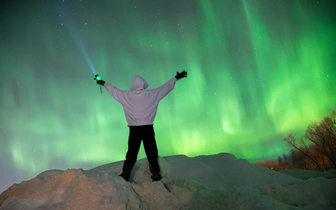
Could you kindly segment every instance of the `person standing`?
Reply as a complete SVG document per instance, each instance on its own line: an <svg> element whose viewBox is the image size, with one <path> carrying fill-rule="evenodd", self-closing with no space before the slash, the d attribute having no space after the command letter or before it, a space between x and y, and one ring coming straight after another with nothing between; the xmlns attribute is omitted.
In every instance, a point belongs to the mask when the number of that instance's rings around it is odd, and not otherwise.
<svg viewBox="0 0 336 210"><path fill-rule="evenodd" d="M147 89L148 85L145 79L138 75L134 76L131 88L129 91L124 91L117 88L112 85L107 83L103 80L97 80L97 84L104 86L111 96L122 105L129 128L128 149L122 170L121 176L124 180L129 181L131 172L136 161L139 149L142 141L149 164L152 181L159 181L161 178L161 173L158 161L158 152L153 125L154 120L156 115L159 102L173 89L177 80L187 77L187 71L183 71L181 72L177 72L175 77L174 77L160 87L153 89Z"/></svg>

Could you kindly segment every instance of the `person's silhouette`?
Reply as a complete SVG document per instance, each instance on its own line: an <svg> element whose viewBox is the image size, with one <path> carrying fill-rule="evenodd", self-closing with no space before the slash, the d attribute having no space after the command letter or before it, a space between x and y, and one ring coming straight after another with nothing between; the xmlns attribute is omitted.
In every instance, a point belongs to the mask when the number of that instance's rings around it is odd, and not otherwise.
<svg viewBox="0 0 336 210"><path fill-rule="evenodd" d="M130 91L123 91L107 83L103 80L97 80L97 84L104 86L111 96L117 100L123 107L129 129L128 149L122 170L121 177L128 181L133 167L137 159L138 152L141 144L142 139L152 175L151 177L153 181L157 181L161 179L160 169L158 161L158 151L155 138L155 134L153 126L153 122L155 118L159 102L174 88L176 81L187 76L187 71L182 71L181 73L177 72L176 76L158 88L147 90L148 84L142 77L135 75L133 81L132 86Z"/></svg>

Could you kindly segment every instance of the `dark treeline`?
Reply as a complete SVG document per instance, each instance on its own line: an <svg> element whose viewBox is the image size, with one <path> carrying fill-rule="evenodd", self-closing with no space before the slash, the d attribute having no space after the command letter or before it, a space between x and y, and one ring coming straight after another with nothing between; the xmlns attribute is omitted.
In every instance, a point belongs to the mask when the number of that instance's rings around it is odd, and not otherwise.
<svg viewBox="0 0 336 210"><path fill-rule="evenodd" d="M336 111L333 111L330 116L324 117L321 122L317 123L315 122L308 126L306 130L305 135L298 140L293 133L284 138L285 143L292 148L289 154L284 154L280 156L275 160L270 160L262 162L258 162L255 164L276 170L293 169L295 168L311 170L318 170L322 171L332 169L336 169Z"/></svg>

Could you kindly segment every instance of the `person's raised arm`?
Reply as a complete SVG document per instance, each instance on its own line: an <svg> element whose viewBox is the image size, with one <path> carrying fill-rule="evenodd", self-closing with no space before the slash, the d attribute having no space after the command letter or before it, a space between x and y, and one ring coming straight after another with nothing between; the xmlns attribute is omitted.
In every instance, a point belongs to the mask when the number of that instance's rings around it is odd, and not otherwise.
<svg viewBox="0 0 336 210"><path fill-rule="evenodd" d="M180 72L182 73L177 72L176 76L171 79L167 82L161 86L155 89L153 89L153 91L156 95L158 97L156 98L160 100L164 97L171 91L173 90L176 81L182 78L187 77L187 72L185 71Z"/></svg>
<svg viewBox="0 0 336 210"><path fill-rule="evenodd" d="M105 88L113 98L114 98L119 102L121 103L123 95L123 93L126 91L123 91L115 87L110 84L107 83L97 74L94 79L98 85L104 86Z"/></svg>

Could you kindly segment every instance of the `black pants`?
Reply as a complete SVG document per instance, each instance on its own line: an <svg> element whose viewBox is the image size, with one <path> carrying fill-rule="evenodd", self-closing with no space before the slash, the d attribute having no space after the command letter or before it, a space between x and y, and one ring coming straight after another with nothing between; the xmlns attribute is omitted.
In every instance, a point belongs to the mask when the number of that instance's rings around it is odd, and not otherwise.
<svg viewBox="0 0 336 210"><path fill-rule="evenodd" d="M128 143L128 151L126 155L126 159L124 163L123 169L123 173L125 173L130 174L135 163L137 159L138 152L141 144L141 139L143 142L144 148L146 153L150 168L150 172L153 174L159 174L160 172L160 168L158 162L158 151L155 138L155 134L154 130L153 125L145 125L143 126L130 126L129 129L130 129Z"/></svg>

